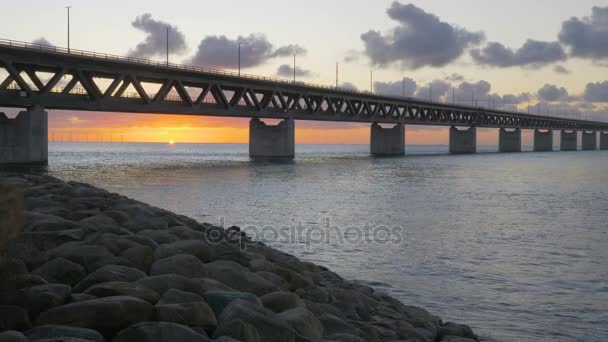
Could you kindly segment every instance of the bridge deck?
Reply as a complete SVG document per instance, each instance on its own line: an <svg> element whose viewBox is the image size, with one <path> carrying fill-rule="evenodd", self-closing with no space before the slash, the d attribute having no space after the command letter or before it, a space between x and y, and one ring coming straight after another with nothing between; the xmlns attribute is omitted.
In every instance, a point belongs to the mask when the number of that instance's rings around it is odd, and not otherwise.
<svg viewBox="0 0 608 342"><path fill-rule="evenodd" d="M212 69L199 68L77 50L70 50L19 42L0 40L0 67L8 75L0 84L0 107L24 107L39 106L50 109L111 112L177 114L238 117L283 118L326 121L393 123L420 125L467 126L511 128L583 130L608 130L608 123L537 115L452 104L428 102L415 99L387 96L318 85Z"/></svg>

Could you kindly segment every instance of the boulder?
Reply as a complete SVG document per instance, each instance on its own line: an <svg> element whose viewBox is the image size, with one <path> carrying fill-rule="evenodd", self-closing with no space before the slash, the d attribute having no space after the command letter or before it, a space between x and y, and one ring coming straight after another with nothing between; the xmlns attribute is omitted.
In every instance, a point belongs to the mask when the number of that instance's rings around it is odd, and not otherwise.
<svg viewBox="0 0 608 342"><path fill-rule="evenodd" d="M138 280L137 283L153 290L162 296L166 292L170 289L177 289L182 291L191 292L202 296L204 292L200 284L195 281L179 275L173 274L168 274L166 275L150 276Z"/></svg>
<svg viewBox="0 0 608 342"><path fill-rule="evenodd" d="M369 342L367 341L361 337L355 335L344 333L338 333L327 336L328 341L329 340L339 342ZM404 342L420 342L422 341L414 340L408 340Z"/></svg>
<svg viewBox="0 0 608 342"><path fill-rule="evenodd" d="M179 241L179 237L175 235L172 231L168 230L142 230L137 233L138 236L142 236L151 239L159 245L164 244L168 244Z"/></svg>
<svg viewBox="0 0 608 342"><path fill-rule="evenodd" d="M26 308L32 318L36 317L39 313L58 306L62 305L68 301L71 293L71 287L63 284L44 284L20 290L15 293L13 299L14 303Z"/></svg>
<svg viewBox="0 0 608 342"><path fill-rule="evenodd" d="M150 275L152 276L166 274L177 274L189 278L197 278L204 277L206 274L204 265L198 258L192 255L181 254L177 254L157 261L153 263L150 269Z"/></svg>
<svg viewBox="0 0 608 342"><path fill-rule="evenodd" d="M54 324L94 329L107 336L111 336L120 330L136 323L148 321L154 318L154 308L150 303L136 298L125 296L118 296L89 300L65 305L54 308L43 313L39 316L36 322L37 325Z"/></svg>
<svg viewBox="0 0 608 342"><path fill-rule="evenodd" d="M3 331L5 332L0 332L0 342L28 342L27 338L20 332L18 331Z"/></svg>
<svg viewBox="0 0 608 342"><path fill-rule="evenodd" d="M216 261L205 265L209 277L218 280L232 288L240 291L253 293L259 296L279 290L279 288L270 282L237 263L229 261Z"/></svg>
<svg viewBox="0 0 608 342"><path fill-rule="evenodd" d="M149 271L150 267L154 261L154 253L153 249L148 246L140 246L142 245L130 247L119 254L120 257L128 260L133 267L137 268L142 271L147 273Z"/></svg>
<svg viewBox="0 0 608 342"><path fill-rule="evenodd" d="M210 291L235 291L232 288L216 280L208 278L195 278L193 280L200 284L203 289L205 292Z"/></svg>
<svg viewBox="0 0 608 342"><path fill-rule="evenodd" d="M73 303L85 301L95 299L98 297L89 294L79 293L78 294L72 293L68 301L68 303Z"/></svg>
<svg viewBox="0 0 608 342"><path fill-rule="evenodd" d="M362 331L356 327L350 324L335 316L326 313L320 316L319 319L323 326L324 336L327 337L336 334L348 334L358 336L364 335Z"/></svg>
<svg viewBox="0 0 608 342"><path fill-rule="evenodd" d="M0 331L11 330L18 330L20 331L28 329L31 325L31 323L27 311L22 308L18 306L4 305L0 305Z"/></svg>
<svg viewBox="0 0 608 342"><path fill-rule="evenodd" d="M150 247L153 251L157 248L159 244L150 238L142 235L127 235L122 238L127 239L137 243L140 245Z"/></svg>
<svg viewBox="0 0 608 342"><path fill-rule="evenodd" d="M135 342L133 341L143 342L210 342L211 340L204 336L197 333L188 327L179 324L167 322L145 322L133 325L119 332L112 342Z"/></svg>
<svg viewBox="0 0 608 342"><path fill-rule="evenodd" d="M205 301L211 306L217 318L221 314L224 309L231 303L236 300L246 301L258 306L262 305L259 299L254 295L250 293L241 292L219 291L209 291L204 294Z"/></svg>
<svg viewBox="0 0 608 342"><path fill-rule="evenodd" d="M72 286L76 284L86 276L86 272L83 266L63 258L57 258L47 262L33 271L32 273L44 278L48 282L65 284Z"/></svg>
<svg viewBox="0 0 608 342"><path fill-rule="evenodd" d="M74 287L74 292L82 292L96 284L111 282L133 282L145 277L147 277L145 273L137 269L125 266L115 265L107 265L95 271L87 276Z"/></svg>
<svg viewBox="0 0 608 342"><path fill-rule="evenodd" d="M444 336L440 341L441 342L477 342L478 340L470 338L463 338L465 337L446 335L448 336Z"/></svg>
<svg viewBox="0 0 608 342"><path fill-rule="evenodd" d="M305 308L300 306L280 313L278 317L284 320L288 324L300 335L313 341L321 339L323 335L323 324L315 317L313 313L309 311Z"/></svg>
<svg viewBox="0 0 608 342"><path fill-rule="evenodd" d="M447 322L439 327L438 335L440 339L446 336L457 336L472 339L477 339L477 337L469 326L450 322Z"/></svg>
<svg viewBox="0 0 608 342"><path fill-rule="evenodd" d="M3 280L0 284L0 294L3 292L10 292L34 286L47 284L48 282L44 279L39 276L32 274L19 274Z"/></svg>
<svg viewBox="0 0 608 342"><path fill-rule="evenodd" d="M211 251L209 247L205 242L198 240L182 240L184 241L179 241L168 244L162 244L157 248L155 252L155 256L156 260L163 259L174 255L181 254L185 254L192 255L198 258L203 262L206 263L210 261Z"/></svg>
<svg viewBox="0 0 608 342"><path fill-rule="evenodd" d="M179 304L197 302L203 302L204 300L202 297L194 293L188 292L183 291L175 289L170 289L165 292L158 302L159 305L166 304Z"/></svg>
<svg viewBox="0 0 608 342"><path fill-rule="evenodd" d="M220 322L218 329L223 330L228 328L222 327L228 324L235 324L230 322L239 320L251 325L257 330L261 341L268 342L294 342L296 339L296 333L287 323L271 311L260 306L244 300L235 300L223 310L218 320Z"/></svg>
<svg viewBox="0 0 608 342"><path fill-rule="evenodd" d="M77 223L70 220L65 219L58 216L48 215L35 212L26 212L26 224L23 228L23 231L28 232L48 232L66 230L77 229L81 227Z"/></svg>
<svg viewBox="0 0 608 342"><path fill-rule="evenodd" d="M22 260L11 258L0 257L0 279L6 279L13 276L23 274L27 274L28 270L26 264Z"/></svg>
<svg viewBox="0 0 608 342"><path fill-rule="evenodd" d="M215 331L213 335L215 339L214 341L220 341L220 337L228 340L229 337L231 341L253 342L263 342L261 339L259 334L255 327L250 324L238 319L220 325Z"/></svg>
<svg viewBox="0 0 608 342"><path fill-rule="evenodd" d="M89 329L58 325L42 325L31 329L25 332L25 336L31 341L47 339L60 339L66 340L76 338L94 342L103 342L105 341L102 335L97 331Z"/></svg>
<svg viewBox="0 0 608 342"><path fill-rule="evenodd" d="M319 303L327 304L331 303L334 299L329 292L325 287L315 286L309 286L309 287L297 289L295 292L300 298L308 300L312 302Z"/></svg>
<svg viewBox="0 0 608 342"><path fill-rule="evenodd" d="M291 309L298 307L304 307L305 305L303 301L296 294L289 292L276 292L270 293L260 297L263 306L271 310L276 313L279 313Z"/></svg>
<svg viewBox="0 0 608 342"><path fill-rule="evenodd" d="M198 302L176 304L162 304L156 305L156 317L158 321L171 322L191 326L201 327L208 332L213 332L218 324L214 313L210 307L204 302L200 301Z"/></svg>
<svg viewBox="0 0 608 342"><path fill-rule="evenodd" d="M57 258L65 258L84 267L89 273L99 268L103 264L110 263L115 259L114 255L109 252L104 246L94 245L84 245L73 242L74 243L66 243L47 252L47 259L49 260Z"/></svg>
<svg viewBox="0 0 608 342"><path fill-rule="evenodd" d="M117 296L129 296L143 300L153 304L157 303L160 297L155 291L136 283L122 282L108 282L94 285L85 290L84 293L94 296L98 298Z"/></svg>

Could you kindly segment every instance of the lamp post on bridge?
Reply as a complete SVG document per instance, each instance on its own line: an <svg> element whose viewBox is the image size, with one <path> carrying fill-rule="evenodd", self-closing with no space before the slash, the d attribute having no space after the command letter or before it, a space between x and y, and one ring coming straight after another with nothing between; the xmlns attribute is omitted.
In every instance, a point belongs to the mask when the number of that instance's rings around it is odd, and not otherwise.
<svg viewBox="0 0 608 342"><path fill-rule="evenodd" d="M241 41L239 41L238 44L238 75L240 78L241 72Z"/></svg>
<svg viewBox="0 0 608 342"><path fill-rule="evenodd" d="M71 10L72 6L67 6L65 7L67 10L67 41L68 53L71 53L70 44L70 8Z"/></svg>

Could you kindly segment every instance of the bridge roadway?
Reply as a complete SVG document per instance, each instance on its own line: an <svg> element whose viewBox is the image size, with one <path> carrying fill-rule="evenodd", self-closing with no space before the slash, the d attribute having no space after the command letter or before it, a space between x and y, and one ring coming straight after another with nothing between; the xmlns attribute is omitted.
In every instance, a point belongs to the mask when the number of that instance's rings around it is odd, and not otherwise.
<svg viewBox="0 0 608 342"><path fill-rule="evenodd" d="M500 128L500 150L504 152L521 151L521 129L535 129L535 151L552 150L553 138L552 130L562 130L561 145L563 150L570 150L578 144L578 131L582 131L583 149L597 149L597 132L600 132L600 148L608 149L608 123L528 114L501 110L424 101L417 99L387 96L338 88L212 69L200 68L126 57L12 41L0 40L0 79L0 107L29 108L13 120L0 115L0 162L46 161L46 146L39 146L48 134L46 109L110 112L179 114L252 118L250 124L250 156L293 157L295 120L362 122L371 123L371 153L379 155L398 155L404 152L404 125L438 125L450 127L450 151L454 153L474 153L476 148L476 127ZM283 119L279 125L269 126L259 119ZM378 124L393 124L393 128L384 128Z"/></svg>

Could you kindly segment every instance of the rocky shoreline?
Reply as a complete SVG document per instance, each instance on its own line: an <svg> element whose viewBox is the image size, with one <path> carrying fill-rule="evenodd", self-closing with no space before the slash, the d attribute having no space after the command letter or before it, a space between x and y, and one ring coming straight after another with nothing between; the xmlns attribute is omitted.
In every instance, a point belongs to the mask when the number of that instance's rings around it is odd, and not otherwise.
<svg viewBox="0 0 608 342"><path fill-rule="evenodd" d="M82 183L62 181L48 176L16 174L0 174L0 234L11 237L0 248L0 341L68 341L161 342L168 341L201 342L206 341L241 342L368 341L470 342L479 340L468 326L454 323L445 323L422 308L408 306L389 296L370 287L346 280L324 267L306 262L252 240L236 227L225 229L188 218ZM18 232L10 233L18 225Z"/></svg>

